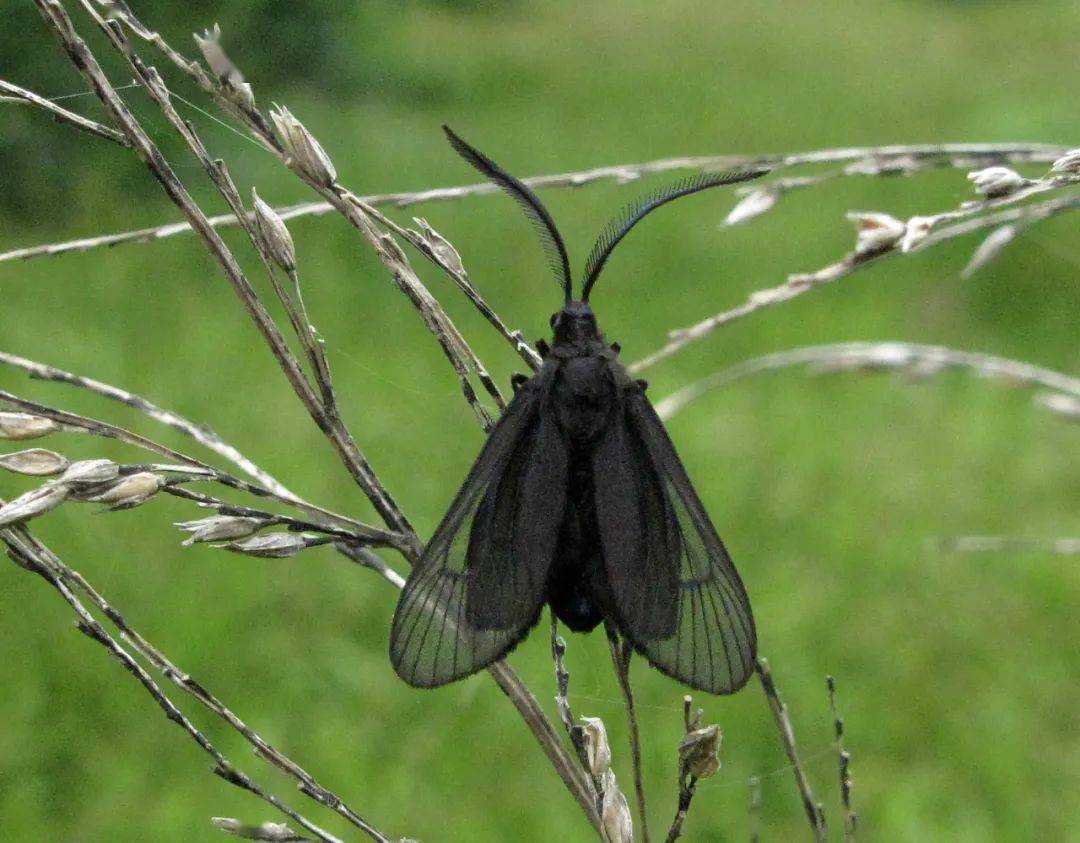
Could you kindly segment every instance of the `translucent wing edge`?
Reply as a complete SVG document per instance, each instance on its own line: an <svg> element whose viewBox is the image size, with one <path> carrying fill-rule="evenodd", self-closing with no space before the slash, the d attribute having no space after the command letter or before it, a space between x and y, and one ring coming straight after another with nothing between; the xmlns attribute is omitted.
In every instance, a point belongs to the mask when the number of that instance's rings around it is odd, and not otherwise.
<svg viewBox="0 0 1080 843"><path fill-rule="evenodd" d="M678 642L674 665L661 648L671 639L637 639L629 626L622 630L631 643L657 670L696 689L718 694L734 693L745 685L753 671L757 650L757 634L751 607L741 578L707 514L661 421L642 392L632 387L625 395L626 422L635 427L645 444L657 475L666 480L664 494L671 488L677 498L670 503L677 512L680 502L690 519L691 525L708 551L709 572L717 585L715 590L708 589L699 575L699 592L690 591L679 600L680 628L686 600L690 601L690 612L700 612L702 626L719 630L729 682L714 674L718 659L710 654L710 664L714 672L708 685L692 671L681 670L682 641ZM739 641L732 641L723 628L722 617L728 617L731 634ZM672 561L679 566L681 588L688 589L682 577L683 558ZM711 610L711 622L706 613L706 596ZM701 646L713 646L710 637ZM695 639L691 644L692 648L699 646ZM721 606L715 604L718 595Z"/></svg>
<svg viewBox="0 0 1080 843"><path fill-rule="evenodd" d="M448 568L449 556L459 535L464 531L467 537L478 507L489 485L502 474L517 445L535 422L550 379L543 374L521 388L492 432L404 588L395 611L389 645L391 663L398 676L412 686L422 688L439 687L477 672L504 657L523 639L538 620L543 603L541 596L533 614L518 627L502 630L478 630L470 627L465 616L465 578L464 560L458 560L462 570ZM432 634L438 635L433 658L424 648ZM440 670L441 658L450 660L449 669Z"/></svg>

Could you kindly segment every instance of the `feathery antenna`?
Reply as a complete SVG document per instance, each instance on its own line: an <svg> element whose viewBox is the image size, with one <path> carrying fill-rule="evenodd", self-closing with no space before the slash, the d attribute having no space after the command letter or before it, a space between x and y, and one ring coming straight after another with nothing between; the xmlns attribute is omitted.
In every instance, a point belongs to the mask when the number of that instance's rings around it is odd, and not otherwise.
<svg viewBox="0 0 1080 843"><path fill-rule="evenodd" d="M767 169L740 170L694 176L648 194L631 203L603 229L587 259L583 279L582 300L587 301L597 278L614 249L636 224L653 210L675 199L710 188L754 179L766 173Z"/></svg>
<svg viewBox="0 0 1080 843"><path fill-rule="evenodd" d="M566 303L572 299L572 288L570 267L565 245L550 214L530 188L518 179L504 170L487 156L471 146L444 124L443 129L455 151L471 165L511 196L522 208L532 223L539 236L550 267L563 290Z"/></svg>

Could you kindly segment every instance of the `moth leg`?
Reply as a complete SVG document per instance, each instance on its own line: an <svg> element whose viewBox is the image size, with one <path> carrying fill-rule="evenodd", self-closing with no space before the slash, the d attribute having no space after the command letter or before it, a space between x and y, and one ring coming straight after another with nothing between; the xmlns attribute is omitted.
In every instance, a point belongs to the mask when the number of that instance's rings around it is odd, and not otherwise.
<svg viewBox="0 0 1080 843"><path fill-rule="evenodd" d="M512 375L510 380L513 391L516 394L523 385L529 380L528 376L521 373L516 373Z"/></svg>
<svg viewBox="0 0 1080 843"><path fill-rule="evenodd" d="M641 379L637 379L635 382L643 393L647 391L648 387L648 381Z"/></svg>
<svg viewBox="0 0 1080 843"><path fill-rule="evenodd" d="M619 354L621 350L621 346L619 342L615 342L611 343L610 348L615 354Z"/></svg>
<svg viewBox="0 0 1080 843"><path fill-rule="evenodd" d="M537 340L536 345L536 349L542 358L546 358L550 352L550 345L542 338Z"/></svg>

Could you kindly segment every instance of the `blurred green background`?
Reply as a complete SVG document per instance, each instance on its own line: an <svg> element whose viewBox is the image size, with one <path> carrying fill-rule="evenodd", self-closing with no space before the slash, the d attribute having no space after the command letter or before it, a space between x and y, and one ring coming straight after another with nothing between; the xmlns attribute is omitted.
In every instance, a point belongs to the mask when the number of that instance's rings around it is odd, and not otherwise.
<svg viewBox="0 0 1080 843"><path fill-rule="evenodd" d="M1077 604L1080 580L1074 560L1041 554L947 555L927 541L948 534L1076 535L1080 430L1032 407L1029 392L952 373L917 383L887 376L810 378L795 370L743 382L714 393L672 421L671 432L740 568L755 606L761 641L791 710L808 769L836 833L840 820L824 675L836 675L854 763L855 797L866 840L1080 840ZM189 33L220 20L227 49L253 83L260 104L286 103L326 144L345 184L362 193L474 182L437 130L446 121L517 174L530 175L684 154L790 151L857 144L962 141L1077 141L1075 105L1080 9L1074 2L655 3L211 2L133 4L177 46L192 50ZM59 553L97 585L145 635L388 834L428 840L591 840L587 825L494 683L483 675L434 693L413 691L394 677L385 653L395 595L387 584L324 549L280 562L181 547L171 523L199 513L169 498L114 516L68 505L35 526ZM129 388L213 427L305 496L366 518L374 517L292 396L216 267L192 237L0 267L2 348ZM0 837L12 840L214 840L210 815L277 820L267 807L209 775L209 762L96 645L74 631L70 611L40 580L0 565ZM1069 216L1038 227L970 281L957 277L975 240L893 261L736 324L648 372L655 398L746 356L813 343L893 338L987 351L1077 372L1077 219ZM483 439L436 344L363 242L340 218L292 222L312 315L328 343L348 421L386 483L428 537ZM751 226L718 229L733 195L717 190L661 211L620 248L593 300L606 331L633 360L661 344L667 330L738 303L750 291L825 264L851 247L847 209L883 210L902 216L950 208L971 195L962 170L896 178L852 178L794 194ZM0 109L0 249L175 220L176 213L133 156L12 105ZM805 838L805 819L762 695L756 685L733 697L697 700L725 732L722 773L701 785L687 828L688 840L747 839L747 778L764 776L764 839ZM527 225L505 197L490 196L415 208L458 246L477 285L509 324L539 338L559 301ZM636 671L654 835L673 815L682 688L640 665ZM0 34L0 76L54 97L84 90L30 5L8 1ZM621 708L601 634L568 642L575 712L606 719L622 785L631 786ZM226 158L238 183L281 205L311 196L260 149L190 109L213 154ZM544 192L579 266L601 224L645 185ZM415 264L502 384L522 366L455 288L417 259ZM3 370L0 385L54 404L107 418L187 449L187 442L118 407ZM213 719L184 704L233 760L330 829L349 831L302 799ZM131 92L131 105L213 212L222 208L145 97ZM554 691L545 634L537 633L510 659L550 710ZM140 460L138 453L76 436L41 443L71 455ZM30 485L6 475L0 493L9 498ZM178 93L198 97L182 79L168 75ZM89 96L66 104L98 113Z"/></svg>

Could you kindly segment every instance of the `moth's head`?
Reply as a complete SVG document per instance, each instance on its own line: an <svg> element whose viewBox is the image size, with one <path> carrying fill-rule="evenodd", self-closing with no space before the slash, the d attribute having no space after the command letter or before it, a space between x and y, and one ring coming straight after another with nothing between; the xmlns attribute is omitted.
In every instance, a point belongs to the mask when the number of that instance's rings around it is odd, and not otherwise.
<svg viewBox="0 0 1080 843"><path fill-rule="evenodd" d="M551 322L555 344L580 344L600 338L600 334L595 316L589 303L581 301L570 301L559 312L552 315Z"/></svg>

